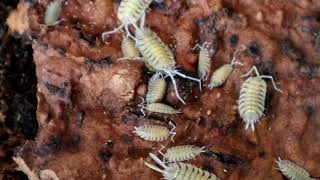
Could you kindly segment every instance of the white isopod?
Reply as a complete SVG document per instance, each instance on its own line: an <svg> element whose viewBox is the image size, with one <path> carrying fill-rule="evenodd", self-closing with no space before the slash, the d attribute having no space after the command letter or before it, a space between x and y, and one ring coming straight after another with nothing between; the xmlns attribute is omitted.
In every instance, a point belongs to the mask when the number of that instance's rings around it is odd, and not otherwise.
<svg viewBox="0 0 320 180"><path fill-rule="evenodd" d="M179 110L177 110L168 105L161 103L154 103L146 104L144 100L140 105L139 103L139 107L141 107L141 109L140 109L144 117L145 115L144 109L145 110L146 110L152 113L156 113L169 114L177 114L182 112Z"/></svg>
<svg viewBox="0 0 320 180"><path fill-rule="evenodd" d="M148 91L146 97L146 103L148 104L153 103L157 103L161 101L164 97L166 90L166 86L167 88L166 82L164 78L161 78L159 73L155 73L150 79L148 85Z"/></svg>
<svg viewBox="0 0 320 180"><path fill-rule="evenodd" d="M60 21L58 19L61 11L62 1L64 0L55 0L51 2L46 9L44 19L46 25L49 26L53 26L59 23Z"/></svg>
<svg viewBox="0 0 320 180"><path fill-rule="evenodd" d="M259 121L259 120L263 115L263 114L265 107L265 99L267 90L267 86L265 81L262 79L271 79L272 82L274 87L277 91L282 92L280 89L278 89L274 81L272 76L262 75L260 75L256 67L254 66L248 73L240 77L244 77L247 76L253 71L255 71L256 75L256 77L251 77L246 80L241 87L239 100L238 103L238 109L239 113L245 124L246 129L250 126L254 132L254 127L255 123Z"/></svg>
<svg viewBox="0 0 320 180"><path fill-rule="evenodd" d="M205 42L201 47L198 43L193 49L199 48L200 49L198 61L198 75L202 81L207 79L210 67L210 65L211 57L213 53L210 53L209 49L207 47L213 42Z"/></svg>
<svg viewBox="0 0 320 180"><path fill-rule="evenodd" d="M238 50L237 49L234 53L232 60L230 64L225 64L219 68L215 71L213 73L210 80L210 84L207 86L211 89L215 87L219 87L220 86L226 81L233 69L233 67L235 64L244 65L241 63L236 61L236 56L238 52Z"/></svg>
<svg viewBox="0 0 320 180"><path fill-rule="evenodd" d="M313 180L310 176L310 174L305 170L301 167L300 167L296 164L290 161L286 160L281 160L280 156L278 160L279 161L276 161L278 168L284 176L291 180Z"/></svg>
<svg viewBox="0 0 320 180"><path fill-rule="evenodd" d="M102 38L105 38L107 35L115 33L119 31L124 27L126 31L128 36L133 37L130 32L129 29L129 25L132 25L137 28L137 24L136 23L141 19L140 23L140 27L144 27L145 17L145 12L147 8L148 8L152 1L153 0L122 0L118 8L117 17L121 24L118 28L116 28L112 31L105 32L102 34Z"/></svg>
<svg viewBox="0 0 320 180"><path fill-rule="evenodd" d="M154 170L163 174L163 179L168 180L176 180L174 179L181 180L209 180L219 180L219 178L214 174L196 167L190 164L184 163L170 163L167 165L158 158L158 157L151 153L149 153L150 157L162 167L164 169L161 169L158 167L154 165L147 162L144 162L145 165Z"/></svg>
<svg viewBox="0 0 320 180"><path fill-rule="evenodd" d="M174 132L175 128L175 127L170 121L170 125L174 126L170 132L167 127L158 125L145 125L137 127L133 127L136 129L133 132L143 139L147 140L148 141L162 141L167 140L170 136L171 134L171 139L174 143L174 140L173 139L176 134L176 132Z"/></svg>
<svg viewBox="0 0 320 180"><path fill-rule="evenodd" d="M175 162L188 160L192 159L196 156L200 155L203 151L204 152L205 147L201 147L193 145L181 145L179 146L172 147L168 149L167 149L166 153L163 154L161 150L164 149L164 146L161 147L163 148L159 150L159 152L164 158L164 162Z"/></svg>
<svg viewBox="0 0 320 180"><path fill-rule="evenodd" d="M173 53L172 52L168 46L158 37L156 33L147 28L140 28L142 29L137 29L136 34L136 44L146 63L154 69L169 76L174 86L175 92L177 97L181 102L185 104L184 100L180 97L174 77L175 75L192 80L197 81L199 84L201 90L201 81L202 80L187 76L182 73L178 72L178 70L176 70L176 64Z"/></svg>

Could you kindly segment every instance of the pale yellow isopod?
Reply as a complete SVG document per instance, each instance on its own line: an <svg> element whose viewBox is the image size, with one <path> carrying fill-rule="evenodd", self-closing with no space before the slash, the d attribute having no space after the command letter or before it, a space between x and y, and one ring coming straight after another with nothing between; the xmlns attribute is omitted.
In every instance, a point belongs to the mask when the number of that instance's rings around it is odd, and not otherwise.
<svg viewBox="0 0 320 180"><path fill-rule="evenodd" d="M208 86L210 89L221 86L227 79L231 73L235 64L243 65L242 63L235 61L237 60L236 56L237 56L238 51L237 49L234 53L232 60L230 64L225 64L221 66L221 67L214 71L210 79L210 84Z"/></svg>

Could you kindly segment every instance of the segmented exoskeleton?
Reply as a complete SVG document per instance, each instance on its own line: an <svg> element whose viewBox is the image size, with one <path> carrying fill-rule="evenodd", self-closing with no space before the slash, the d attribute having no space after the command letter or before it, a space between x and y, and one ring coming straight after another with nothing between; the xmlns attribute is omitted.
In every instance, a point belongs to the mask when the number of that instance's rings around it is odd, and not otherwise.
<svg viewBox="0 0 320 180"><path fill-rule="evenodd" d="M173 139L176 134L177 133L173 131L175 130L175 125L173 125L170 121L170 125L174 126L173 127L170 132L167 127L163 126L155 125L145 125L137 127L134 127L135 129L134 133L138 135L140 137L148 141L162 141L167 140L170 136L171 134L171 139L174 143L174 140Z"/></svg>
<svg viewBox="0 0 320 180"><path fill-rule="evenodd" d="M156 113L169 114L177 114L182 112L179 110L177 110L168 105L161 103L154 103L146 104L144 100L140 105L139 103L139 107L141 107L141 109L140 109L144 117L145 115L144 109L145 110L146 110L152 113Z"/></svg>
<svg viewBox="0 0 320 180"><path fill-rule="evenodd" d="M163 161L166 162L175 162L189 160L199 155L203 152L204 152L205 147L200 147L193 145L182 145L178 146L172 147L168 149L164 155L161 150L164 149L164 146L161 147L163 148L159 150L159 152L162 156L163 155Z"/></svg>
<svg viewBox="0 0 320 180"><path fill-rule="evenodd" d="M61 10L61 8L63 0L53 0L47 7L45 13L44 20L46 25L49 26L53 26L59 23L60 21L58 20Z"/></svg>
<svg viewBox="0 0 320 180"><path fill-rule="evenodd" d="M148 91L146 97L146 103L148 104L152 103L156 103L160 102L163 98L165 94L167 85L166 86L166 82L164 78L161 78L159 73L155 73L150 79L148 85Z"/></svg>
<svg viewBox="0 0 320 180"><path fill-rule="evenodd" d="M286 160L281 160L280 156L278 160L279 161L276 161L278 168L284 176L291 180L313 180L310 176L310 174L305 170L301 167L300 167L294 163L290 161Z"/></svg>
<svg viewBox="0 0 320 180"><path fill-rule="evenodd" d="M210 67L210 63L213 52L210 52L210 50L208 48L212 42L205 42L201 47L198 43L193 49L199 48L200 49L198 61L198 75L202 81L207 79Z"/></svg>
<svg viewBox="0 0 320 180"><path fill-rule="evenodd" d="M247 76L253 71L255 71L256 75L256 77L251 77L246 80L243 84L240 91L240 95L238 103L238 110L240 115L245 123L245 127L246 129L250 126L254 132L254 127L255 123L259 121L259 120L263 115L263 114L265 107L265 99L267 90L267 86L265 81L262 79L271 79L272 82L274 87L277 91L282 92L280 89L278 89L274 81L272 76L260 75L256 67L254 66L248 73L240 77L244 77Z"/></svg>
<svg viewBox="0 0 320 180"><path fill-rule="evenodd" d="M136 23L141 19L140 23L140 27L144 27L145 17L145 12L147 8L148 8L152 1L153 0L122 0L118 8L117 16L121 24L120 26L112 31L104 32L102 35L103 38L110 34L115 33L122 29L124 27L126 31L128 36L133 37L130 32L129 29L129 25L133 25L136 29L137 28L137 24Z"/></svg>
<svg viewBox="0 0 320 180"><path fill-rule="evenodd" d="M162 173L164 179L169 180L176 180L174 179L181 180L179 179L192 180L219 180L219 178L214 174L196 167L190 164L184 163L174 163L164 164L158 157L151 153L149 153L150 157L162 167L164 169L161 169L158 167L154 165L147 162L144 162L145 165L154 170L158 172Z"/></svg>
<svg viewBox="0 0 320 180"><path fill-rule="evenodd" d="M156 33L147 28L143 28L141 29L137 29L136 34L136 45L143 56L144 59L147 64L157 71L161 72L159 73L164 73L170 77L174 86L177 98L183 103L185 104L184 100L180 97L174 77L176 75L199 82L200 87L201 89L201 81L198 79L187 76L181 73L176 70L176 64L173 53L172 52L168 46L158 37Z"/></svg>

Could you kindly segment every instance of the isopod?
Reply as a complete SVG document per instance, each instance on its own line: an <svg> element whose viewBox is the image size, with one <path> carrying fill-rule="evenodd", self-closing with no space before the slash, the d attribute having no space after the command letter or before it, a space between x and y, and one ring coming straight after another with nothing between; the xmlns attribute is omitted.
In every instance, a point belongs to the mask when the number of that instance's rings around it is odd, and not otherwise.
<svg viewBox="0 0 320 180"><path fill-rule="evenodd" d="M171 139L174 143L174 140L173 139L176 134L176 132L174 132L175 128L175 127L170 121L170 125L174 126L170 132L167 127L158 125L145 125L137 127L134 127L135 131L132 131L136 134L143 139L147 140L148 141L162 141L167 140L170 136L171 134Z"/></svg>
<svg viewBox="0 0 320 180"><path fill-rule="evenodd" d="M62 1L64 0L55 0L51 2L46 9L45 14L44 20L46 25L51 26L53 26L59 23L58 19L61 11Z"/></svg>
<svg viewBox="0 0 320 180"><path fill-rule="evenodd" d="M162 149L159 150L159 152L164 158L164 162L166 161L171 162L175 162L189 160L199 155L203 152L204 152L205 147L201 147L193 145L180 145L182 146L177 146L169 148L165 154L164 154L160 151L165 148L162 145Z"/></svg>
<svg viewBox="0 0 320 180"><path fill-rule="evenodd" d="M150 168L158 172L162 173L163 177L163 179L170 180L179 179L187 179L194 180L192 179L211 180L219 180L219 178L214 174L202 169L196 167L190 164L178 162L179 163L170 163L167 165L158 158L158 157L151 153L149 153L150 157L162 167L164 169L161 169L158 167L154 165L147 162L144 162L145 165Z"/></svg>
<svg viewBox="0 0 320 180"><path fill-rule="evenodd" d="M121 49L123 54L123 58L119 58L118 60L127 59L136 60L141 59L139 51L136 47L135 43L132 38L128 37L124 37L121 43Z"/></svg>
<svg viewBox="0 0 320 180"><path fill-rule="evenodd" d="M177 110L168 105L161 103L154 103L146 104L146 106L144 101L138 106L142 108L140 109L144 117L145 115L144 110L146 110L153 113L172 114L177 114L182 112L179 110Z"/></svg>
<svg viewBox="0 0 320 180"><path fill-rule="evenodd" d="M279 161L276 161L278 168L284 176L291 180L312 180L309 173L301 167L300 167L296 164L288 160L281 160L280 156L278 160Z"/></svg>
<svg viewBox="0 0 320 180"><path fill-rule="evenodd" d="M200 49L198 61L198 75L202 81L207 79L210 67L211 55L214 53L210 53L209 49L206 47L212 43L210 42L205 42L201 47L198 43L193 49L198 48Z"/></svg>
<svg viewBox="0 0 320 180"><path fill-rule="evenodd" d="M177 98L184 104L185 104L184 100L180 97L174 77L176 75L192 80L199 82L200 88L201 90L201 81L202 80L187 76L182 73L178 72L178 70L176 70L176 64L174 56L172 52L168 46L162 41L158 35L149 29L147 28L140 28L142 29L137 29L136 34L136 45L140 52L142 54L146 64L147 64L157 71L158 71L162 72L166 74L170 77L174 87Z"/></svg>
<svg viewBox="0 0 320 180"><path fill-rule="evenodd" d="M210 80L210 84L207 86L211 89L215 87L218 87L222 85L227 79L231 73L235 64L237 64L244 65L241 63L236 61L236 56L238 52L238 50L237 49L234 53L232 60L230 64L225 64L216 70L212 75Z"/></svg>
<svg viewBox="0 0 320 180"><path fill-rule="evenodd" d="M148 89L146 97L146 103L148 104L152 103L156 103L160 102L163 98L165 94L167 85L165 79L160 77L159 73L155 73L150 79L148 85Z"/></svg>
<svg viewBox="0 0 320 180"><path fill-rule="evenodd" d="M110 34L111 34L115 33L119 31L124 27L126 31L128 36L133 37L130 32L129 29L129 25L133 25L136 29L137 28L137 24L136 23L141 19L140 23L140 27L144 27L145 17L145 12L147 8L148 8L152 1L153 0L122 0L118 8L117 17L121 24L120 26L111 31L105 32L102 35L103 38Z"/></svg>
<svg viewBox="0 0 320 180"><path fill-rule="evenodd" d="M273 85L276 90L282 93L282 90L278 89L276 85L272 76L262 75L260 75L255 65L249 72L241 77L243 77L247 76L253 71L255 71L256 75L256 77L251 77L246 80L245 81L241 87L239 100L238 103L238 110L241 117L245 123L245 127L246 129L250 126L254 132L254 127L255 123L259 121L259 120L263 115L263 114L265 107L265 100L267 88L266 82L262 79L271 79Z"/></svg>

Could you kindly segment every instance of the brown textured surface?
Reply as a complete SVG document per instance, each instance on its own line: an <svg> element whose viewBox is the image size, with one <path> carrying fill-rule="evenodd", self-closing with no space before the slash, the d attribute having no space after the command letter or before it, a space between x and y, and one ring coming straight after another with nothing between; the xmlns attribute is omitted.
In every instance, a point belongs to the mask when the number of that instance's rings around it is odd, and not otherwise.
<svg viewBox="0 0 320 180"><path fill-rule="evenodd" d="M215 173L222 179L284 179L276 169L275 161L278 156L291 160L304 167L314 177L320 177L320 118L319 73L315 73L320 64L317 44L319 37L315 37L319 24L316 10L320 8L320 2L316 0L260 0L231 0L227 1L209 0L179 1L165 0L165 6L154 4L147 14L146 25L155 31L167 43L175 49L177 64L190 73L196 73L197 53L190 49L198 42L214 40L218 48L212 60L212 70L230 61L234 49L240 45L247 45L247 51L240 54L238 59L246 65L235 69L223 87L212 90L206 89L202 92L192 83L179 78L179 86L187 101L187 106L177 103L170 88L166 100L184 111L181 115L172 117L177 126L176 144L169 141L161 143L167 147L180 144L194 144L207 147L211 151L219 153L216 158L207 154L189 162L197 166ZM64 5L61 17L66 19L64 24L44 30L34 22L31 31L38 33L38 40L33 44L38 80L38 111L39 131L36 141L29 141L18 153L33 170L52 169L62 179L157 179L161 175L145 167L142 162L149 161L148 153L157 151L160 147L160 143L146 142L132 134L133 126L147 124L166 124L152 119L144 119L129 111L127 107L140 103L140 96L135 93L139 85L147 84L147 76L141 63L125 61L115 62L116 57L121 57L120 46L121 34L113 35L104 44L100 37L101 33L117 26L116 17L117 3L113 3L109 0L70 0ZM272 75L284 93L278 93L270 86L268 90L265 115L257 125L255 132L245 130L237 112L237 99L241 85L245 79L238 77L247 72L253 65L257 65L261 73ZM34 3L29 11L30 19L37 20L40 25L46 1L41 4ZM231 46L229 39L232 34L236 34L239 39L237 46ZM308 72L299 70L304 66L309 67ZM255 43L258 49L251 46Z"/></svg>

